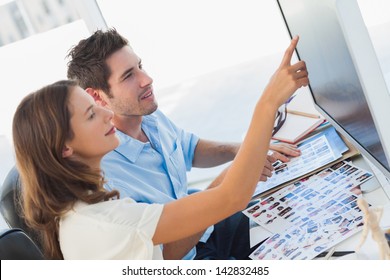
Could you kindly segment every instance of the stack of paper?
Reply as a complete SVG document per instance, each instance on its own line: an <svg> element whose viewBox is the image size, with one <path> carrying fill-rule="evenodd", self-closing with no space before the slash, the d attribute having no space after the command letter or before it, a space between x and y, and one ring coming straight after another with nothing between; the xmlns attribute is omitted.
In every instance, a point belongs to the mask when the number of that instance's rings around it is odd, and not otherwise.
<svg viewBox="0 0 390 280"><path fill-rule="evenodd" d="M357 200L361 195L360 185L371 178L373 174L348 162L344 161L333 165L312 176L299 180L269 196L245 210L244 214L257 223L273 233L250 257L254 259L311 259L361 230L363 225L363 214L357 206Z"/></svg>
<svg viewBox="0 0 390 280"><path fill-rule="evenodd" d="M259 182L254 193L254 197L262 194L282 184L298 178L313 171L337 160L342 158L342 154L348 150L348 147L333 127L328 127L327 129L309 138L298 144L298 147L301 151L301 156L291 159L290 162L284 163L276 167L272 176L265 182Z"/></svg>

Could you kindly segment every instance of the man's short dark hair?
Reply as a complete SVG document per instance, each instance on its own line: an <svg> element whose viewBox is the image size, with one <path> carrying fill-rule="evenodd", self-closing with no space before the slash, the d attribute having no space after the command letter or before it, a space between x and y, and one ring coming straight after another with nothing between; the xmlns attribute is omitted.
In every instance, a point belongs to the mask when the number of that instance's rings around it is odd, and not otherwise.
<svg viewBox="0 0 390 280"><path fill-rule="evenodd" d="M102 90L111 98L110 89L108 82L111 72L107 65L106 60L109 56L118 50L128 45L128 40L123 37L113 28L106 31L99 30L89 37L80 41L80 42L69 51L67 58L69 58L67 75L69 79L76 80L81 87L85 89L89 87Z"/></svg>

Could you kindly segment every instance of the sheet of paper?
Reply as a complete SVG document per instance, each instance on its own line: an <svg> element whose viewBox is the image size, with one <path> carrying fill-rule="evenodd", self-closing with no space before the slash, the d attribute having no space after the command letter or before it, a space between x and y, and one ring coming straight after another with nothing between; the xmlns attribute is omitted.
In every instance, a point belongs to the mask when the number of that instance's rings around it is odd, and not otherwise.
<svg viewBox="0 0 390 280"><path fill-rule="evenodd" d="M261 226L257 224L255 226L251 227L249 231L250 241L250 246L251 248L268 238L272 235L272 233Z"/></svg>
<svg viewBox="0 0 390 280"><path fill-rule="evenodd" d="M254 197L284 183L300 177L336 160L342 157L342 154L348 150L347 146L332 126L323 131L299 143L298 146L301 151L301 156L292 158L290 162L278 165L273 172L273 176L265 182L259 182L254 193Z"/></svg>

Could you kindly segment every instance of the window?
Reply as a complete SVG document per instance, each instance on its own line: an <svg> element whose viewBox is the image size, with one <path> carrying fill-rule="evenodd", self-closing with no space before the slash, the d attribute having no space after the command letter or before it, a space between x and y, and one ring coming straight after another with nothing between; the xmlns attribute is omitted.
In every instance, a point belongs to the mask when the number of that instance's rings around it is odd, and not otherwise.
<svg viewBox="0 0 390 280"><path fill-rule="evenodd" d="M56 1L56 0L21 0L17 1L6 1L8 2L0 6L0 22L2 27L0 30L0 37L8 39L2 41L0 46L8 44L28 37L32 35L44 32L79 19L81 19L71 0Z"/></svg>
<svg viewBox="0 0 390 280"><path fill-rule="evenodd" d="M67 0L60 1L54 0L46 0L47 5L50 5L51 14L47 15L41 0L0 1L0 47L0 74L2 78L2 90L6 102L0 103L0 136L5 136L11 144L12 140L11 131L13 113L21 99L27 94L49 83L66 78L66 62L65 57L69 49L81 39L88 36L91 32L89 28L96 29L96 21L101 19L101 14L96 11L96 2L92 0L75 1Z"/></svg>

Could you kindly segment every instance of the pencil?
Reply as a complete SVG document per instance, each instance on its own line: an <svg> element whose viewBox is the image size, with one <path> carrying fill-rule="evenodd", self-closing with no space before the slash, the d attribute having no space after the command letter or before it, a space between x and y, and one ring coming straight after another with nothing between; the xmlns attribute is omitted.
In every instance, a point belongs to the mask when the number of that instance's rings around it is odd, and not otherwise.
<svg viewBox="0 0 390 280"><path fill-rule="evenodd" d="M303 116L313 118L321 118L321 116L314 114L304 112L293 110L287 109L287 113Z"/></svg>
<svg viewBox="0 0 390 280"><path fill-rule="evenodd" d="M326 259L330 259L334 253L335 251L335 247L332 247L326 254L324 257Z"/></svg>

